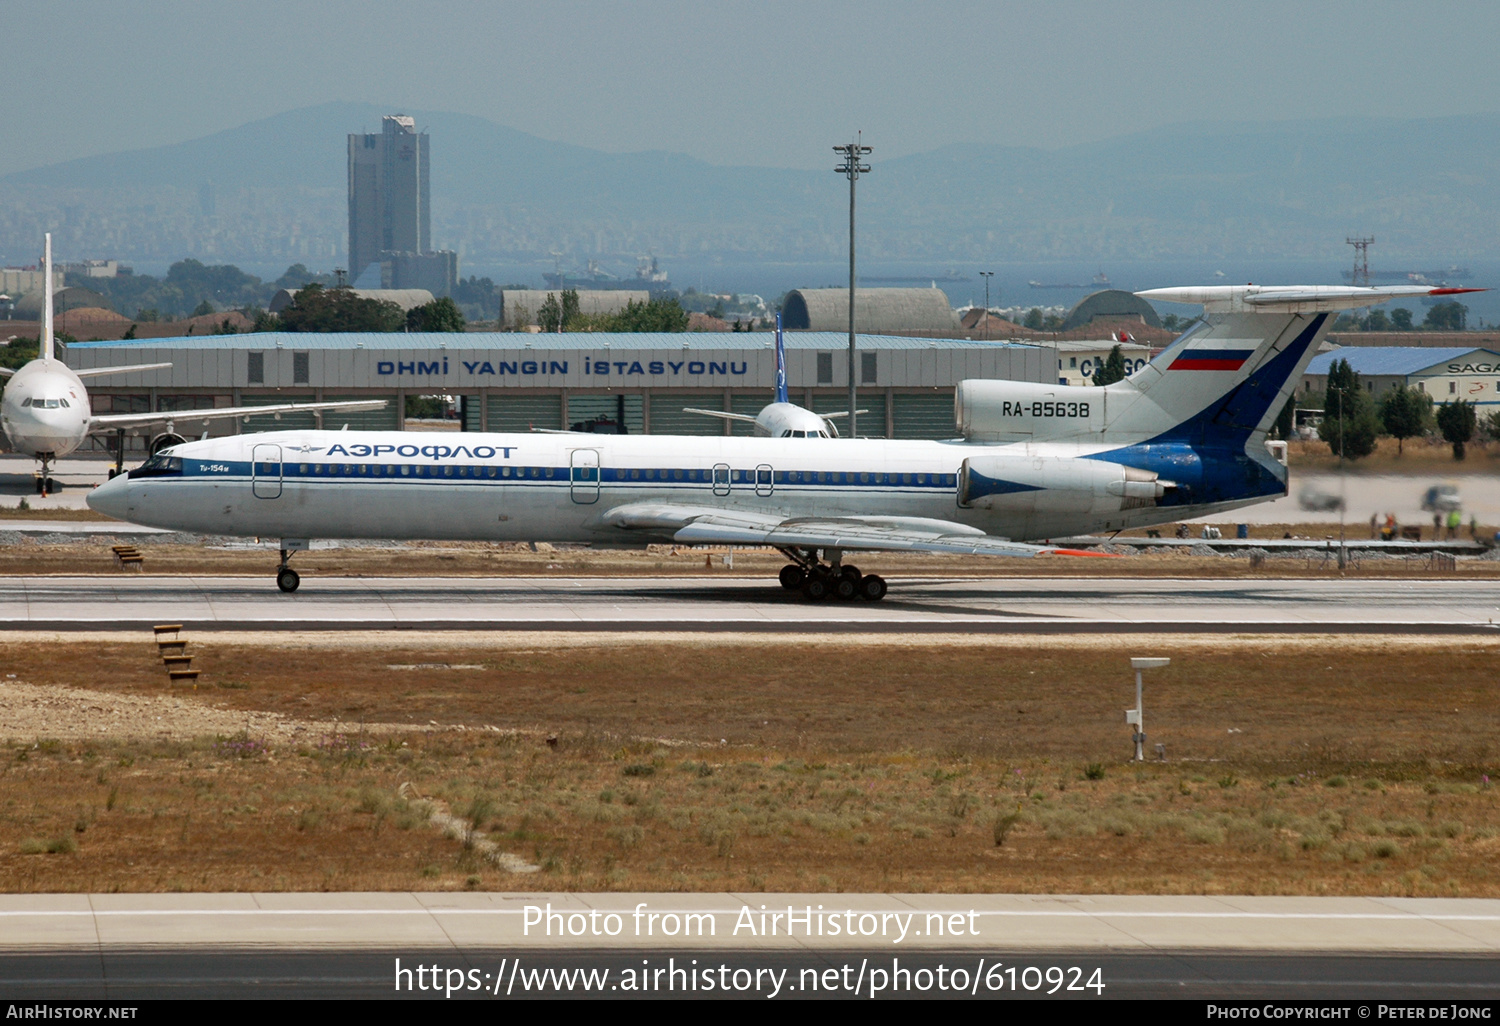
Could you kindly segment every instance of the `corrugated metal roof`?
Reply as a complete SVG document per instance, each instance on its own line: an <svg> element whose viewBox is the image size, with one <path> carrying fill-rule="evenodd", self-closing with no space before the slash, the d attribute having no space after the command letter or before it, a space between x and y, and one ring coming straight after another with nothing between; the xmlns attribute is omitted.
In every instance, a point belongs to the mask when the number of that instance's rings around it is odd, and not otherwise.
<svg viewBox="0 0 1500 1026"><path fill-rule="evenodd" d="M1473 352L1493 352L1479 347L1444 348L1346 346L1318 354L1311 362L1305 374L1325 376L1336 360L1347 360L1352 370L1361 375L1374 376L1398 376L1414 374Z"/></svg>
<svg viewBox="0 0 1500 1026"><path fill-rule="evenodd" d="M774 344L774 332L616 333L525 333L503 332L427 333L307 333L277 332L96 341L70 344L75 349L122 348L228 350L335 350L352 349L385 350L596 350L608 347L626 350L692 350L707 351L771 349ZM951 339L934 339L858 334L857 347L862 350L975 349L999 348L1033 349L1038 346L1022 342ZM847 351L847 334L835 332L797 332L785 334L785 345L788 350Z"/></svg>
<svg viewBox="0 0 1500 1026"><path fill-rule="evenodd" d="M944 292L936 287L926 288L869 288L858 291L856 300L858 316L864 323L887 330L947 331L956 327L956 317ZM849 291L843 288L793 289L784 300L784 325L821 331L849 324Z"/></svg>

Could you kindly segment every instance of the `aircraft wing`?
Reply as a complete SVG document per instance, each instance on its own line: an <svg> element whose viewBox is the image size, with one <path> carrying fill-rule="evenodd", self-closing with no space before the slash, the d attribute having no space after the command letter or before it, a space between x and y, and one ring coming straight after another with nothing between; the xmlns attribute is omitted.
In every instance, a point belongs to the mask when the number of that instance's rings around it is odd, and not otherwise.
<svg viewBox="0 0 1500 1026"><path fill-rule="evenodd" d="M642 503L616 507L603 514L603 522L623 530L649 530L659 533L670 532L674 541L685 544L722 544L763 545L784 548L835 548L845 550L913 551L1024 557L1051 553L1094 556L1102 554L1051 546L1020 543L988 535L978 529L954 522L927 518L891 516L784 517L747 511L663 504Z"/></svg>
<svg viewBox="0 0 1500 1026"><path fill-rule="evenodd" d="M730 412L695 408L684 408L682 412L704 415L729 420L754 423L758 420L757 416Z"/></svg>
<svg viewBox="0 0 1500 1026"><path fill-rule="evenodd" d="M74 369L73 373L80 379L130 373L137 373L152 370L171 368L172 364L168 362L150 364L100 367L81 369Z"/></svg>
<svg viewBox="0 0 1500 1026"><path fill-rule="evenodd" d="M353 411L378 409L387 406L387 399L329 402L288 403L262 406L201 409L132 414L108 414L91 417L90 430L121 428L171 422L197 423L211 420L293 412L303 412L325 410L340 410Z"/></svg>

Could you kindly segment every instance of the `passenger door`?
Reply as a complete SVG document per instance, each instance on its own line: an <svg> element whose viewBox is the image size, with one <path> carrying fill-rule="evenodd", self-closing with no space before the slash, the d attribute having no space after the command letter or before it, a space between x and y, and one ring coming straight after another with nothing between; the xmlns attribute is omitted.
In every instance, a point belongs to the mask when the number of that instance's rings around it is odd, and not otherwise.
<svg viewBox="0 0 1500 1026"><path fill-rule="evenodd" d="M260 443L253 446L251 471L252 481L252 492L255 498L274 499L281 496L283 487L282 452L279 444Z"/></svg>
<svg viewBox="0 0 1500 1026"><path fill-rule="evenodd" d="M757 496L768 497L772 495L774 488L774 472L772 466L765 464L756 466L755 475L755 489Z"/></svg>
<svg viewBox="0 0 1500 1026"><path fill-rule="evenodd" d="M579 504L592 504L598 502L600 491L600 458L597 450L589 449L576 449L570 453L570 489L572 501Z"/></svg>

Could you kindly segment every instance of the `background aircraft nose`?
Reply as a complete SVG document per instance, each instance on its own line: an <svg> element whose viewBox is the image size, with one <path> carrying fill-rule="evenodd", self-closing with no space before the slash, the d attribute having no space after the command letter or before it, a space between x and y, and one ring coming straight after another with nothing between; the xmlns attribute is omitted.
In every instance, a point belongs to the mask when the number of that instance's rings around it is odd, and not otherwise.
<svg viewBox="0 0 1500 1026"><path fill-rule="evenodd" d="M91 509L116 519L125 520L128 506L128 496L129 480L123 474L112 479L90 492L86 497L87 504Z"/></svg>

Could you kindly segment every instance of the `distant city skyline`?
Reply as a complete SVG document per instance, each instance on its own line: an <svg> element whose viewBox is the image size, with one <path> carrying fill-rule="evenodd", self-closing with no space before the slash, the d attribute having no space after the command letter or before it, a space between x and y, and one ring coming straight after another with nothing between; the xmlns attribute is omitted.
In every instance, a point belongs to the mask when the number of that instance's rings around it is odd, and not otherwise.
<svg viewBox="0 0 1500 1026"><path fill-rule="evenodd" d="M1310 3L1284 0L1208 5L1189 0L1102 4L815 2L469 2L417 5L386 0L310 4L280 0L232 5L140 0L124 5L13 0L5 6L11 50L0 68L11 144L0 149L0 175L85 156L182 142L310 104L340 100L472 114L547 139L618 153L663 150L718 164L830 170L831 145L861 129L882 160L968 142L1058 147L1191 121L1267 121L1340 116L1413 117L1487 112L1500 108L1500 65L1490 53L1500 31L1500 4Z"/></svg>

